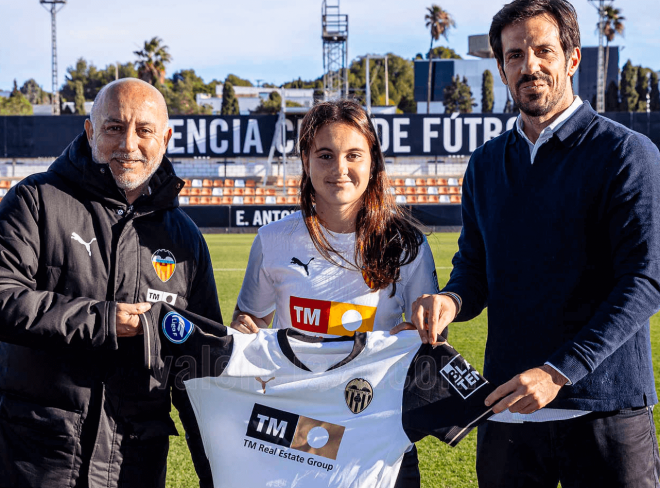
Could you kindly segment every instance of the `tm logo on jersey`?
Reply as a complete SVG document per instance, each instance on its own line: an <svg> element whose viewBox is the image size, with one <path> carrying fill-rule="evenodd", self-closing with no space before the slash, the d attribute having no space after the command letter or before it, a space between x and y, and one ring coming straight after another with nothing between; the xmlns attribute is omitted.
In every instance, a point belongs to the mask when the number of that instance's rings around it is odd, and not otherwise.
<svg viewBox="0 0 660 488"><path fill-rule="evenodd" d="M162 329L164 334L172 343L179 344L185 342L192 333L195 325L176 312L169 312L164 316L162 323Z"/></svg>
<svg viewBox="0 0 660 488"><path fill-rule="evenodd" d="M487 382L462 356L458 355L449 362L445 367L440 370L441 374L460 395L464 399L466 399Z"/></svg>
<svg viewBox="0 0 660 488"><path fill-rule="evenodd" d="M342 426L294 414L255 403L247 429L246 436L302 452L324 457L329 459L336 460L338 452L343 436L345 428Z"/></svg>
<svg viewBox="0 0 660 488"><path fill-rule="evenodd" d="M373 331L375 316L377 308L368 306L354 304L302 298L290 296L290 314L292 327L310 332L347 336L352 336L356 331L361 332Z"/></svg>

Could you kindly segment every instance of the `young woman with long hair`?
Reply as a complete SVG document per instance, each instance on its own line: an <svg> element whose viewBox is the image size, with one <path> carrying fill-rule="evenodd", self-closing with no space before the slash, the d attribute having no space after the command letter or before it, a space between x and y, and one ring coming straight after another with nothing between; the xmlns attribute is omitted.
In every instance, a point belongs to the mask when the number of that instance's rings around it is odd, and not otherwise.
<svg viewBox="0 0 660 488"><path fill-rule="evenodd" d="M231 326L244 333L253 333L272 324L274 328L292 327L319 335L353 335L355 331L389 330L403 321L402 314L410 321L412 304L418 296L438 292L437 277L433 258L424 234L407 212L397 206L390 190L383 157L375 129L365 111L354 101L341 100L316 104L302 121L299 146L303 169L300 185L301 210L261 228L253 244L243 284L238 299ZM412 450L405 455L396 487L419 487L416 451Z"/></svg>

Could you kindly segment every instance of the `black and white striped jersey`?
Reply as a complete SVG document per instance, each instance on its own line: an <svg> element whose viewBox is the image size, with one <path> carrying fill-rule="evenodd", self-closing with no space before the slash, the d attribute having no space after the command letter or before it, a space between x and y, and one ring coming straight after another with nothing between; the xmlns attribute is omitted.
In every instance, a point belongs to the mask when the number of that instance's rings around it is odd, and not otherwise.
<svg viewBox="0 0 660 488"><path fill-rule="evenodd" d="M449 345L432 346L421 344L417 331L406 331L394 336L382 331L357 333L352 337L326 338L306 336L292 329L265 330L249 335L229 333L224 338L203 333L208 326L218 331L217 324L160 302L144 315L145 343L149 342L150 363L164 376L168 374L177 376L176 385L184 384L193 406L217 487L394 487L403 454L411 444L430 434L453 447L473 428L492 414L483 401L494 388Z"/></svg>

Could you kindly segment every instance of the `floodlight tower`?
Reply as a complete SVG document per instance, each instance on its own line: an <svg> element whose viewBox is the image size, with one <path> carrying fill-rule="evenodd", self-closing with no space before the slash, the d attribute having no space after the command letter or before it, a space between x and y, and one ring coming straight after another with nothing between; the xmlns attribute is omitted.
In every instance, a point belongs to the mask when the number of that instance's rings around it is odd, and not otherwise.
<svg viewBox="0 0 660 488"><path fill-rule="evenodd" d="M605 111L605 82L607 74L604 71L604 48L603 43L604 31L606 22L605 17L606 6L612 5L613 0L588 0L598 11L599 18L598 27L598 42L597 81L597 88L596 109L599 114Z"/></svg>
<svg viewBox="0 0 660 488"><path fill-rule="evenodd" d="M68 0L40 0L40 4L50 11L51 15L52 43L52 95L51 100L53 115L59 115L60 113L59 92L57 87L58 83L57 48L56 39L56 13L63 8L67 1Z"/></svg>
<svg viewBox="0 0 660 488"><path fill-rule="evenodd" d="M322 7L322 25L324 81L324 100L348 97L348 51L347 47L348 37L348 15L340 15L339 10L339 0L323 0Z"/></svg>

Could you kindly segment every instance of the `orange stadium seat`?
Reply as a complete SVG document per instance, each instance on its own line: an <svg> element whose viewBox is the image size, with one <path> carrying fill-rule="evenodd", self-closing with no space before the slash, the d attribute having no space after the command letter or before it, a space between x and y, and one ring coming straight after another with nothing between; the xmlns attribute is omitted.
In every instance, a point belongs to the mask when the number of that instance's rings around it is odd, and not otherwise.
<svg viewBox="0 0 660 488"><path fill-rule="evenodd" d="M461 196L459 195L451 195L450 198L450 202L453 203L461 203Z"/></svg>
<svg viewBox="0 0 660 488"><path fill-rule="evenodd" d="M416 198L418 199L418 203L422 204L424 203L428 203L429 201L428 196L424 195L420 195Z"/></svg>
<svg viewBox="0 0 660 488"><path fill-rule="evenodd" d="M254 204L254 197L252 196L245 196L243 199L243 204L247 205L251 205Z"/></svg>
<svg viewBox="0 0 660 488"><path fill-rule="evenodd" d="M460 187L456 186L450 186L449 189L449 193L452 194L460 194Z"/></svg>
<svg viewBox="0 0 660 488"><path fill-rule="evenodd" d="M189 187L191 187L192 183L193 182L189 179L184 179L184 186Z"/></svg>
<svg viewBox="0 0 660 488"><path fill-rule="evenodd" d="M277 196L276 199L276 204L286 204L286 198L283 196Z"/></svg>
<svg viewBox="0 0 660 488"><path fill-rule="evenodd" d="M190 205L198 205L200 202L200 197L196 197L190 197L189 202Z"/></svg>
<svg viewBox="0 0 660 488"><path fill-rule="evenodd" d="M288 204L298 205L299 204L299 200L297 196L290 196L286 198Z"/></svg>
<svg viewBox="0 0 660 488"><path fill-rule="evenodd" d="M443 178L440 178L436 180L437 187L438 186L447 186L448 184L447 179Z"/></svg>
<svg viewBox="0 0 660 488"><path fill-rule="evenodd" d="M406 188L405 186L405 194L408 195L414 195L416 190L415 188L411 186L407 186Z"/></svg>
<svg viewBox="0 0 660 488"><path fill-rule="evenodd" d="M255 194L255 190L254 188L246 187L244 190L244 195L247 196L254 196Z"/></svg>
<svg viewBox="0 0 660 488"><path fill-rule="evenodd" d="M0 180L0 188L5 189L9 189L11 186L11 184L9 180Z"/></svg>
<svg viewBox="0 0 660 488"><path fill-rule="evenodd" d="M256 181L254 180L246 180L245 184L247 188L255 188L256 186Z"/></svg>
<svg viewBox="0 0 660 488"><path fill-rule="evenodd" d="M283 187L284 185L284 183L283 178L278 178L276 182L275 186L279 187Z"/></svg>
<svg viewBox="0 0 660 488"><path fill-rule="evenodd" d="M289 187L295 187L299 186L299 181L296 179L292 178L288 178L286 181L286 186Z"/></svg>
<svg viewBox="0 0 660 488"><path fill-rule="evenodd" d="M211 204L214 205L220 205L222 202L222 197L217 196L213 196L212 198L211 196Z"/></svg>
<svg viewBox="0 0 660 488"><path fill-rule="evenodd" d="M224 188L223 191L223 196L233 196L234 192L234 189L232 188Z"/></svg>
<svg viewBox="0 0 660 488"><path fill-rule="evenodd" d="M288 188L287 189L286 194L289 196L294 196L298 194L298 190L299 189L290 187Z"/></svg>
<svg viewBox="0 0 660 488"><path fill-rule="evenodd" d="M395 187L395 195L404 195L405 193L405 192L404 188L400 187Z"/></svg>
<svg viewBox="0 0 660 488"><path fill-rule="evenodd" d="M210 188L213 187L213 181L210 179L204 179L202 183L202 186L206 188Z"/></svg>
<svg viewBox="0 0 660 488"><path fill-rule="evenodd" d="M244 188L240 187L235 187L233 191L234 196L243 196L244 194Z"/></svg>
<svg viewBox="0 0 660 488"><path fill-rule="evenodd" d="M191 188L190 191L190 195L193 196L199 196L201 193L201 189L199 188Z"/></svg>
<svg viewBox="0 0 660 488"><path fill-rule="evenodd" d="M256 196L254 200L254 203L260 205L266 204L265 203L265 197L263 196Z"/></svg>
<svg viewBox="0 0 660 488"><path fill-rule="evenodd" d="M215 179L214 181L213 179L213 184L214 188L221 187L225 186L224 185L224 180L222 179Z"/></svg>
<svg viewBox="0 0 660 488"><path fill-rule="evenodd" d="M417 196L413 195L408 195L406 198L406 203L417 203Z"/></svg>
<svg viewBox="0 0 660 488"><path fill-rule="evenodd" d="M438 188L438 193L441 194L449 194L449 188L446 186L441 186L439 187Z"/></svg>
<svg viewBox="0 0 660 488"><path fill-rule="evenodd" d="M432 178L427 178L426 181L426 186L433 187L431 186L436 186L436 179Z"/></svg>
<svg viewBox="0 0 660 488"><path fill-rule="evenodd" d="M273 188L267 188L266 191L266 195L269 196L276 196L277 194L277 190Z"/></svg>
<svg viewBox="0 0 660 488"><path fill-rule="evenodd" d="M189 196L190 192L190 190L189 189L184 187L179 194L181 196Z"/></svg>
<svg viewBox="0 0 660 488"><path fill-rule="evenodd" d="M415 180L415 185L418 186L426 186L426 179L423 179L419 178Z"/></svg>
<svg viewBox="0 0 660 488"><path fill-rule="evenodd" d="M228 196L223 196L222 199L222 205L231 205L232 203L232 197Z"/></svg>
<svg viewBox="0 0 660 488"><path fill-rule="evenodd" d="M261 187L257 187L256 189L255 187L255 194L258 196L262 196L266 194L265 189Z"/></svg>
<svg viewBox="0 0 660 488"><path fill-rule="evenodd" d="M207 196L204 196L200 198L200 204L203 205L210 205L211 203L211 197Z"/></svg>
<svg viewBox="0 0 660 488"><path fill-rule="evenodd" d="M439 196L437 195L429 195L428 198L428 202L431 203L439 203Z"/></svg>
<svg viewBox="0 0 660 488"><path fill-rule="evenodd" d="M201 191L201 196L211 196L212 194L212 188L202 188Z"/></svg>
<svg viewBox="0 0 660 488"><path fill-rule="evenodd" d="M232 179L225 179L224 182L224 186L225 188L229 187L233 187L234 185L234 180Z"/></svg>
<svg viewBox="0 0 660 488"><path fill-rule="evenodd" d="M427 194L427 187L423 186L417 186L419 187L415 188L415 193L419 195L423 195Z"/></svg>
<svg viewBox="0 0 660 488"><path fill-rule="evenodd" d="M394 186L405 186L405 180L400 178L398 178L394 180Z"/></svg>

